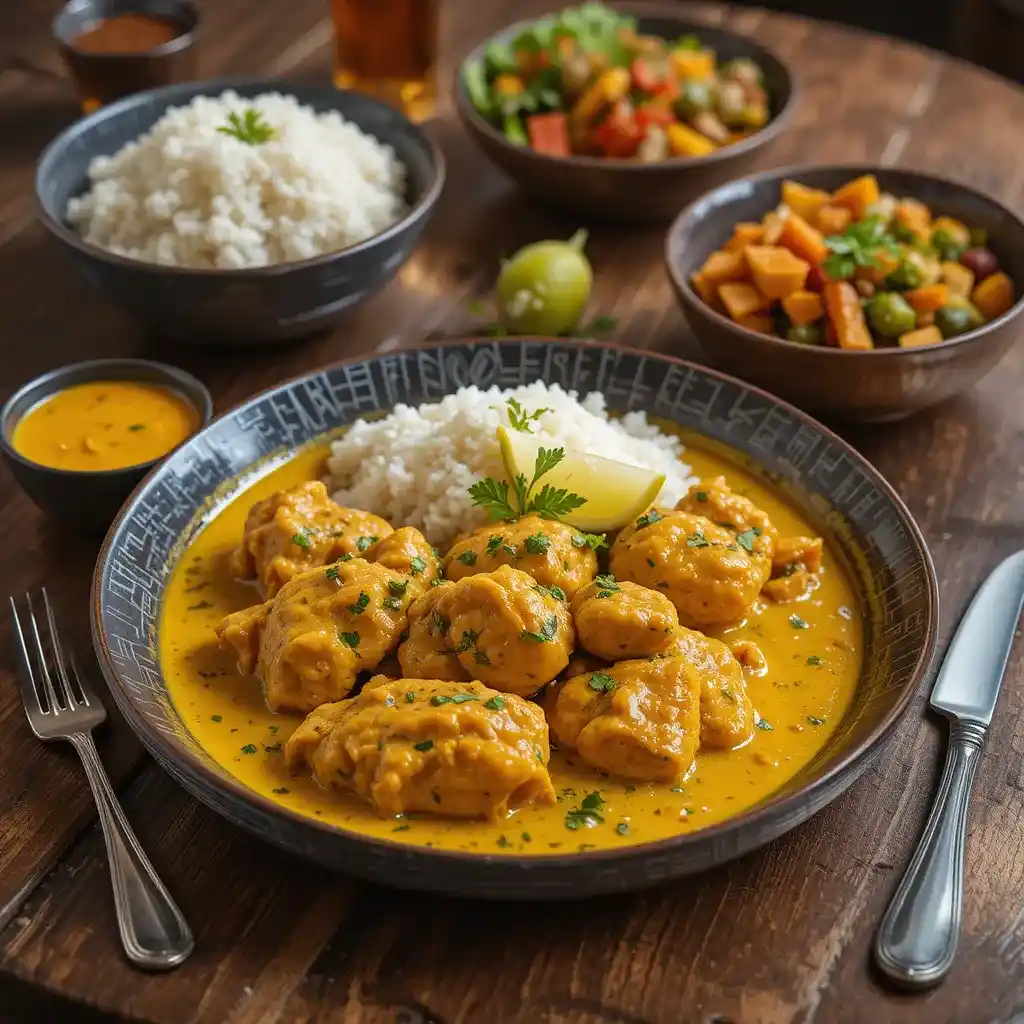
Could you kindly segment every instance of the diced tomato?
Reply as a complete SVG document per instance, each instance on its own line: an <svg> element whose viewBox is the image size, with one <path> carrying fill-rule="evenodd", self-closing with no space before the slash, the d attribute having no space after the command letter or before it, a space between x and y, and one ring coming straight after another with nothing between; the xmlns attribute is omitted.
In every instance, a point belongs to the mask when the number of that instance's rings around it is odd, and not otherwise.
<svg viewBox="0 0 1024 1024"><path fill-rule="evenodd" d="M631 104L624 100L616 103L607 118L592 131L591 138L593 145L609 157L626 158L634 155L645 134L635 118Z"/></svg>
<svg viewBox="0 0 1024 1024"><path fill-rule="evenodd" d="M663 128L675 122L676 118L673 110L666 103L646 102L637 106L635 114L636 123L646 132L649 127L654 126Z"/></svg>
<svg viewBox="0 0 1024 1024"><path fill-rule="evenodd" d="M557 111L552 113L532 115L527 118L527 128L532 149L537 152L552 156L570 156L569 137L566 114Z"/></svg>
<svg viewBox="0 0 1024 1024"><path fill-rule="evenodd" d="M680 92L679 82L674 74L668 73L658 83L654 91L654 96L662 100L673 101L679 96Z"/></svg>
<svg viewBox="0 0 1024 1024"><path fill-rule="evenodd" d="M805 287L808 291L820 292L829 279L819 265L812 263L806 280Z"/></svg>
<svg viewBox="0 0 1024 1024"><path fill-rule="evenodd" d="M649 64L642 58L638 57L633 60L630 69L632 84L634 88L647 93L653 93L659 84L659 78Z"/></svg>

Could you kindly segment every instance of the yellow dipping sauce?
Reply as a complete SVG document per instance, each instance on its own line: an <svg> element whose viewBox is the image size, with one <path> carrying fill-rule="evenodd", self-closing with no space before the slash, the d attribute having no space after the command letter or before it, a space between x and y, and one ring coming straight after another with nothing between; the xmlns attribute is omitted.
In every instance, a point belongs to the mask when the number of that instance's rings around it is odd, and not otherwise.
<svg viewBox="0 0 1024 1024"><path fill-rule="evenodd" d="M14 449L26 459L51 468L83 472L121 469L145 463L165 455L191 435L199 425L199 413L191 403L177 393L155 384L127 381L103 381L75 385L58 392L30 409L15 426L12 441Z"/></svg>
<svg viewBox="0 0 1024 1024"><path fill-rule="evenodd" d="M808 765L827 743L852 701L862 665L863 631L860 604L844 566L826 544L819 587L808 598L789 605L760 602L746 622L719 635L726 641L751 640L760 646L769 666L764 676L747 679L748 692L764 723L748 743L732 751L701 749L690 776L679 786L640 783L604 776L564 750L552 750L550 773L560 800L555 806L522 808L501 822L471 821L408 815L401 819L382 817L353 794L322 789L305 773L293 777L285 765L281 747L303 716L274 714L267 708L259 681L237 675L234 655L219 647L213 628L224 615L260 600L256 588L231 578L227 557L239 541L250 505L278 490L323 475L324 447L303 452L241 493L189 544L166 585L159 622L158 645L160 667L176 709L200 745L233 776L257 793L313 820L398 843L489 854L557 855L591 849L615 849L687 833L723 821L765 800ZM783 535L815 535L815 529L768 483L725 458L688 445L684 458L701 478L725 474L730 485L764 509ZM603 823L596 827L567 828L567 813L594 791L603 799Z"/></svg>

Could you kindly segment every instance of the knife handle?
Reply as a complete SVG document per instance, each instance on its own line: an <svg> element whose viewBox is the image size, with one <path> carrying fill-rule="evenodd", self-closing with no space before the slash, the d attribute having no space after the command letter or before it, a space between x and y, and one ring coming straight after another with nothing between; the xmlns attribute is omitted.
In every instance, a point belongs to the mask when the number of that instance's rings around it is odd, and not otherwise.
<svg viewBox="0 0 1024 1024"><path fill-rule="evenodd" d="M881 970L894 982L921 989L941 981L951 966L958 943L961 922L967 811L976 770L986 738L987 728L981 724L954 720L951 724L947 755L938 793L920 841L904 877L882 921L875 945L875 958Z"/></svg>

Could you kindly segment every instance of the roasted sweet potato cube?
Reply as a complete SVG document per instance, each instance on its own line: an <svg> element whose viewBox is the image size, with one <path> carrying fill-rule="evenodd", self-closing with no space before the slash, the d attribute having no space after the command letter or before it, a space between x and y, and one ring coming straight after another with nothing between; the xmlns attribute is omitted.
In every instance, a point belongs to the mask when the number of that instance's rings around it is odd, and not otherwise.
<svg viewBox="0 0 1024 1024"><path fill-rule="evenodd" d="M782 202L788 206L791 212L795 213L808 222L813 222L818 211L831 200L830 194L822 190L806 186L796 181L784 180L781 187L781 194Z"/></svg>
<svg viewBox="0 0 1024 1024"><path fill-rule="evenodd" d="M710 255L699 270L706 282L716 286L729 281L750 280L750 271L745 257L742 251L733 251L717 250Z"/></svg>
<svg viewBox="0 0 1024 1024"><path fill-rule="evenodd" d="M879 200L880 192L877 180L874 175L864 175L845 184L835 191L832 197L833 204L846 207L850 210L854 220L860 220L867 216L868 208Z"/></svg>
<svg viewBox="0 0 1024 1024"><path fill-rule="evenodd" d="M944 339L938 327L934 326L928 326L904 334L899 337L899 347L919 347L939 343Z"/></svg>
<svg viewBox="0 0 1024 1024"><path fill-rule="evenodd" d="M824 306L820 294L805 290L797 290L782 299L783 310L794 325L800 326L817 321L824 315Z"/></svg>
<svg viewBox="0 0 1024 1024"><path fill-rule="evenodd" d="M772 300L752 285L744 282L727 282L719 287L719 297L724 305L730 317L735 320L765 311L770 308Z"/></svg>
<svg viewBox="0 0 1024 1024"><path fill-rule="evenodd" d="M743 251L752 274L755 285L765 295L772 299L780 299L803 288L810 268L810 263L794 255L789 249L782 246L749 246Z"/></svg>

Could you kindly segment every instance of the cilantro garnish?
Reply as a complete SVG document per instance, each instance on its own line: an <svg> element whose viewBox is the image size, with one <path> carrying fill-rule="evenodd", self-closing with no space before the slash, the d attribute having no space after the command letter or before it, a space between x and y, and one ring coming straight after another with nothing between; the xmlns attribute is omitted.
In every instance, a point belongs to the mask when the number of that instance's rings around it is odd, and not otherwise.
<svg viewBox="0 0 1024 1024"><path fill-rule="evenodd" d="M525 539L525 548L528 554L537 555L546 553L550 547L550 540L544 533L540 532L529 536Z"/></svg>
<svg viewBox="0 0 1024 1024"><path fill-rule="evenodd" d="M638 530L646 527L659 521L663 518L657 510L653 508L646 513L640 516L636 521L636 526Z"/></svg>
<svg viewBox="0 0 1024 1024"><path fill-rule="evenodd" d="M688 547L693 548L701 548L710 546L710 542L707 540L702 531L698 530L696 532L688 537L686 542Z"/></svg>
<svg viewBox="0 0 1024 1024"><path fill-rule="evenodd" d="M850 225L841 235L827 236L824 241L831 254L822 262L822 269L832 280L844 280L854 276L857 267L881 267L883 263L880 257L883 253L895 256L899 254L897 240L888 232L886 221L880 216L871 216Z"/></svg>
<svg viewBox="0 0 1024 1024"><path fill-rule="evenodd" d="M600 599L610 598L613 593L622 591L620 587L613 576L609 574L600 574L595 577L594 582L598 588L598 592L596 596Z"/></svg>
<svg viewBox="0 0 1024 1024"><path fill-rule="evenodd" d="M232 137L239 141L249 145L255 145L267 142L274 138L274 130L264 119L262 114L254 108L248 108L240 115L234 112L228 114L228 125L217 127L218 132Z"/></svg>
<svg viewBox="0 0 1024 1024"><path fill-rule="evenodd" d="M572 545L578 549L589 548L595 552L607 546L607 540L605 535L599 534L582 533L580 534L574 534L571 540Z"/></svg>
<svg viewBox="0 0 1024 1024"><path fill-rule="evenodd" d="M308 535L304 532L298 532L291 537L291 542L304 550L310 550L311 544Z"/></svg>
<svg viewBox="0 0 1024 1024"><path fill-rule="evenodd" d="M410 575L417 575L425 571L427 564L423 558L416 556L410 561Z"/></svg>
<svg viewBox="0 0 1024 1024"><path fill-rule="evenodd" d="M463 631L461 640L455 649L455 654L463 653L469 650L475 646L479 637L479 633L474 630Z"/></svg>
<svg viewBox="0 0 1024 1024"><path fill-rule="evenodd" d="M499 696L493 696L486 701L483 706L488 709L498 711L503 710L505 706L505 702L503 698Z"/></svg>
<svg viewBox="0 0 1024 1024"><path fill-rule="evenodd" d="M414 749L421 752L426 752L433 748L434 744L434 740L428 739L414 745Z"/></svg>
<svg viewBox="0 0 1024 1024"><path fill-rule="evenodd" d="M515 430L526 433L533 433L531 424L536 421L545 413L554 411L548 408L542 408L532 412L527 412L523 407L513 396L506 400L510 424Z"/></svg>
<svg viewBox="0 0 1024 1024"><path fill-rule="evenodd" d="M325 574L327 579L338 580L339 576L339 569L336 563L326 567Z"/></svg>
<svg viewBox="0 0 1024 1024"><path fill-rule="evenodd" d="M477 556L475 552L471 550L468 550L461 553L456 560L462 564L468 566L475 566L477 560Z"/></svg>
<svg viewBox="0 0 1024 1024"><path fill-rule="evenodd" d="M812 655L807 657L806 664L810 666L818 666L822 665L822 660L820 656L816 655Z"/></svg>
<svg viewBox="0 0 1024 1024"><path fill-rule="evenodd" d="M535 632L523 629L520 634L520 641L528 640L539 643L548 642L554 639L558 628L558 620L557 615L552 614L545 621L541 628L541 632Z"/></svg>
<svg viewBox="0 0 1024 1024"><path fill-rule="evenodd" d="M604 802L599 792L595 791L584 797L579 807L567 811L565 817L565 828L574 831L583 826L590 827L599 824L603 824L604 820L600 813Z"/></svg>
<svg viewBox="0 0 1024 1024"><path fill-rule="evenodd" d="M358 647L360 640L359 632L347 632L339 631L338 636L341 641L350 648L355 649Z"/></svg>
<svg viewBox="0 0 1024 1024"><path fill-rule="evenodd" d="M360 536L356 542L357 549L361 554L378 542L380 538L376 536Z"/></svg>
<svg viewBox="0 0 1024 1024"><path fill-rule="evenodd" d="M806 629L810 627L806 621L796 614L792 614L789 619L789 623L793 629Z"/></svg>
<svg viewBox="0 0 1024 1024"><path fill-rule="evenodd" d="M476 506L483 507L494 520L513 520L529 514L535 514L547 519L557 520L586 503L586 499L567 490L545 485L534 495L533 490L540 479L558 465L565 458L564 448L546 449L542 447L538 450L532 481L523 474L517 474L513 482L514 489L511 494L508 482L486 478L471 486L469 492Z"/></svg>
<svg viewBox="0 0 1024 1024"><path fill-rule="evenodd" d="M438 694L431 697L430 703L434 706L441 706L448 703L459 704L477 700L476 696L468 693L457 693L451 696Z"/></svg>
<svg viewBox="0 0 1024 1024"><path fill-rule="evenodd" d="M598 692L608 693L615 689L618 685L615 679L610 675L603 672L597 671L592 673L588 683L589 687Z"/></svg>
<svg viewBox="0 0 1024 1024"><path fill-rule="evenodd" d="M747 552L753 552L753 545L755 540L761 533L761 528L754 526L745 531L738 533L736 538L739 545L744 548Z"/></svg>
<svg viewBox="0 0 1024 1024"><path fill-rule="evenodd" d="M353 615L359 615L368 607L370 599L368 595L364 592L361 591L356 602L348 606L348 611Z"/></svg>

